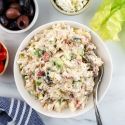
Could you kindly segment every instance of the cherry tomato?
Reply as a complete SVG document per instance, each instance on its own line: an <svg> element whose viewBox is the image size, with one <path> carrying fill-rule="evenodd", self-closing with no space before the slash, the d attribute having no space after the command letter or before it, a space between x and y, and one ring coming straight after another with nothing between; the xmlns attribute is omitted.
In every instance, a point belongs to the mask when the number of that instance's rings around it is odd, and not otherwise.
<svg viewBox="0 0 125 125"><path fill-rule="evenodd" d="M2 51L2 47L3 48L1 44L0 45L0 52Z"/></svg>
<svg viewBox="0 0 125 125"><path fill-rule="evenodd" d="M2 48L2 52L6 52L6 50L3 46Z"/></svg>
<svg viewBox="0 0 125 125"><path fill-rule="evenodd" d="M2 61L6 59L6 52L0 52L0 61Z"/></svg>
<svg viewBox="0 0 125 125"><path fill-rule="evenodd" d="M2 45L0 42L0 52L6 52L6 50Z"/></svg>
<svg viewBox="0 0 125 125"><path fill-rule="evenodd" d="M0 73L3 72L4 68L4 63L2 62L0 62Z"/></svg>

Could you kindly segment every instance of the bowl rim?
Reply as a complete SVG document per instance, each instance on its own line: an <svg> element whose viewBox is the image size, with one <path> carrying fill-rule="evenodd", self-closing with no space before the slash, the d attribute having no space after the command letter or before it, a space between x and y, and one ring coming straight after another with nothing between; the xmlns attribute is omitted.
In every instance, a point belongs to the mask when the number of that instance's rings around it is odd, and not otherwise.
<svg viewBox="0 0 125 125"><path fill-rule="evenodd" d="M34 1L35 9L35 14L32 21L29 25L29 26L24 29L15 31L14 30L10 30L6 28L3 26L1 25L3 24L0 24L0 28L4 31L6 31L8 33L14 33L18 34L19 33L23 33L27 31L31 28L32 28L35 23L37 20L39 13L39 8L37 0L32 0Z"/></svg>
<svg viewBox="0 0 125 125"><path fill-rule="evenodd" d="M71 12L67 12L59 8L54 1L55 0L50 0L54 8L60 12L65 15L72 16L78 15L82 13L84 11L92 4L93 0L89 0L88 2L83 8L76 12L70 13Z"/></svg>
<svg viewBox="0 0 125 125"><path fill-rule="evenodd" d="M20 49L24 42L25 44L26 40L30 38L37 33L38 33L38 31L44 27L48 27L53 24L60 23L66 23L74 25L79 25L80 27L80 25L91 32L98 38L101 43L103 47L107 51L109 59L110 65L111 66L110 69L110 74L108 84L106 88L98 101L98 105L100 103L106 94L109 88L111 81L112 77L113 67L111 56L108 49L100 37L91 29L87 26L83 24L73 21L67 20L63 20L61 21L55 21L48 23L45 24L40 26L34 30L28 35L25 38L22 42L17 51L15 56L13 69L14 71L14 77L16 86L20 94L27 103L34 109L38 112L47 116L55 118L72 118L78 116L82 114L84 114L89 111L93 108L93 105L92 105L86 110L83 109L83 111L76 114L75 113L67 116L68 115L64 116L64 115L62 116L54 115L50 113L46 113L42 111L37 110L34 105L33 105L27 101L27 96L26 98L24 94L23 96L22 90L19 88L18 83L16 79L17 75L16 77L15 71L16 73L16 68L14 67L18 64L16 63L18 56L19 51L20 53Z"/></svg>

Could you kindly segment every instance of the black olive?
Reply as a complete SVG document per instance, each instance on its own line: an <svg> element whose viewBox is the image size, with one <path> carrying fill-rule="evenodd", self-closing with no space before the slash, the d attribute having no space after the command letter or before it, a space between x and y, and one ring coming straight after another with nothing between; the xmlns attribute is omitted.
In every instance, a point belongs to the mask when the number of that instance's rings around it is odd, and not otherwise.
<svg viewBox="0 0 125 125"><path fill-rule="evenodd" d="M17 24L19 29L23 29L27 27L29 24L29 20L28 16L22 15L17 19Z"/></svg>
<svg viewBox="0 0 125 125"><path fill-rule="evenodd" d="M30 0L19 0L19 3L21 7L27 7L28 8L30 4Z"/></svg>
<svg viewBox="0 0 125 125"><path fill-rule="evenodd" d="M3 0L0 0L0 14L2 14L4 10L4 4Z"/></svg>
<svg viewBox="0 0 125 125"><path fill-rule="evenodd" d="M20 5L17 3L12 3L12 5L11 3L9 7L12 8L16 9L20 11L21 9Z"/></svg>
<svg viewBox="0 0 125 125"><path fill-rule="evenodd" d="M16 21L14 21L10 23L8 28L12 30L19 30L17 25Z"/></svg>
<svg viewBox="0 0 125 125"><path fill-rule="evenodd" d="M31 2L30 0L25 0L25 7L29 8L28 7L30 6Z"/></svg>
<svg viewBox="0 0 125 125"><path fill-rule="evenodd" d="M18 0L9 0L10 3L18 2Z"/></svg>
<svg viewBox="0 0 125 125"><path fill-rule="evenodd" d="M6 13L6 17L9 19L15 19L21 15L19 11L20 10L18 10L14 8L10 8L8 9L7 9Z"/></svg>
<svg viewBox="0 0 125 125"><path fill-rule="evenodd" d="M30 4L29 8L25 8L25 14L31 17L35 16L34 15L34 9L33 5Z"/></svg>
<svg viewBox="0 0 125 125"><path fill-rule="evenodd" d="M8 0L0 0L0 16L8 6L9 4Z"/></svg>
<svg viewBox="0 0 125 125"><path fill-rule="evenodd" d="M19 3L21 7L21 13L28 16L34 16L35 6L33 1L31 0L19 0Z"/></svg>
<svg viewBox="0 0 125 125"><path fill-rule="evenodd" d="M45 77L44 78L45 81L48 85L52 83L52 80L49 75L49 72L47 72Z"/></svg>
<svg viewBox="0 0 125 125"><path fill-rule="evenodd" d="M0 16L0 23L4 26L6 27L7 26L9 22L5 16Z"/></svg>
<svg viewBox="0 0 125 125"><path fill-rule="evenodd" d="M19 4L22 8L23 6L24 8L25 0L19 0Z"/></svg>

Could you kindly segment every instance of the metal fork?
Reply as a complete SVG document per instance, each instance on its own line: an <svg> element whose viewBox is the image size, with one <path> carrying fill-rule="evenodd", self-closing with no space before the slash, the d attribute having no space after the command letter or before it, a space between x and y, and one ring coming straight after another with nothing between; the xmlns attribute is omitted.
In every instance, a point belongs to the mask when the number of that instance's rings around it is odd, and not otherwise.
<svg viewBox="0 0 125 125"><path fill-rule="evenodd" d="M98 109L97 102L97 98L98 90L100 83L101 83L104 72L104 67L102 67L104 66L100 67L99 73L99 77L96 77L95 79L95 83L96 83L93 90L93 98L95 113L97 125L102 125L102 122L100 114Z"/></svg>

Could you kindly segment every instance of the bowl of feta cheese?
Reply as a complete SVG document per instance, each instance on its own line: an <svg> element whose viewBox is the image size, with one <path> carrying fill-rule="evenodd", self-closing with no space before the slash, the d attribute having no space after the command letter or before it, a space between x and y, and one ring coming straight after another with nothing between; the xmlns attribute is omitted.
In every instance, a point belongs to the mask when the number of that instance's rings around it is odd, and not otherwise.
<svg viewBox="0 0 125 125"><path fill-rule="evenodd" d="M60 12L67 15L71 16L80 14L81 13L88 8L92 1L93 0L51 0L52 5Z"/></svg>

